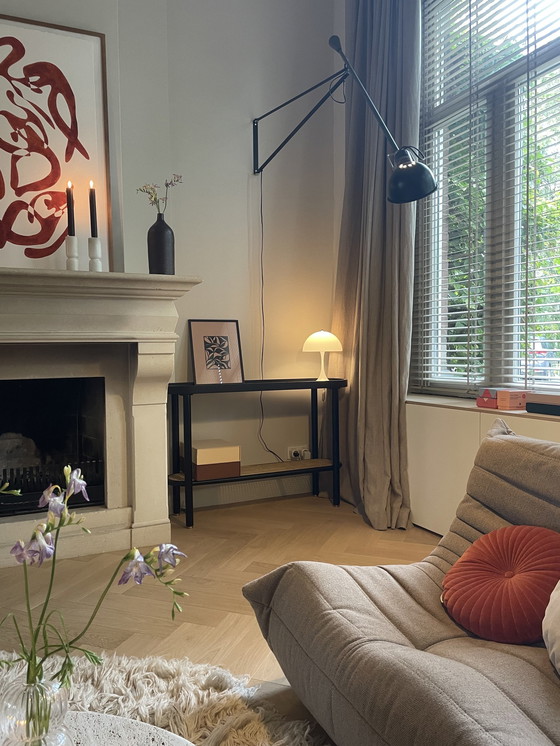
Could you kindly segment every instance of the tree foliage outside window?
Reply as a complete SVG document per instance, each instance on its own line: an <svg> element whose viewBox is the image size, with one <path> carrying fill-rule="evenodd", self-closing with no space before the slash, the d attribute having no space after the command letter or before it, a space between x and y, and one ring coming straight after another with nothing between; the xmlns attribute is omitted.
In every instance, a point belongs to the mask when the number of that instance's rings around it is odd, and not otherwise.
<svg viewBox="0 0 560 746"><path fill-rule="evenodd" d="M440 184L440 190L420 204L416 270L415 311L411 381L412 389L471 395L481 386L510 386L536 388L560 388L560 5L550 0L512 0L508 4L492 0L424 0L423 148Z"/></svg>

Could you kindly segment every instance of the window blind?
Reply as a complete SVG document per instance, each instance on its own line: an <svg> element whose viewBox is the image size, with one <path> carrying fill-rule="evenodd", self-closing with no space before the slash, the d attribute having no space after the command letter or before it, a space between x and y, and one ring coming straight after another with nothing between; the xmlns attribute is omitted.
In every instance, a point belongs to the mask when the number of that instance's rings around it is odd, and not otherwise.
<svg viewBox="0 0 560 746"><path fill-rule="evenodd" d="M423 8L423 53L422 148L439 184L439 190L418 205L419 227L417 236L411 390L472 395L482 386L560 389L560 2L550 0L425 0Z"/></svg>

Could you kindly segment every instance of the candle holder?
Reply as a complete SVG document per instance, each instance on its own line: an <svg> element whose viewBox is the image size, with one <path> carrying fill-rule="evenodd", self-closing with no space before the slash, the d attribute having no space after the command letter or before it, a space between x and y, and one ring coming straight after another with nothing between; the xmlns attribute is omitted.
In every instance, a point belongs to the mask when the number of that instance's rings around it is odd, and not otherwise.
<svg viewBox="0 0 560 746"><path fill-rule="evenodd" d="M65 242L66 252L66 269L74 271L78 270L79 266L77 237L73 235L68 235Z"/></svg>
<svg viewBox="0 0 560 746"><path fill-rule="evenodd" d="M101 248L101 243L99 238L95 237L90 237L88 241L89 270L98 272L102 271Z"/></svg>

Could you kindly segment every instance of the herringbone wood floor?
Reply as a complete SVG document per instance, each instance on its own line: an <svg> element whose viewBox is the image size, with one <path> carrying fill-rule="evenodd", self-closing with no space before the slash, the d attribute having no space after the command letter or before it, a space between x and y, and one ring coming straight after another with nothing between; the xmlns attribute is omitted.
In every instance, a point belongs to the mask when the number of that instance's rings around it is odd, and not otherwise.
<svg viewBox="0 0 560 746"><path fill-rule="evenodd" d="M96 650L134 656L188 657L193 661L222 665L236 674L249 674L254 681L273 681L281 678L282 672L261 636L251 609L240 592L243 584L286 562L303 559L344 564L410 563L426 556L440 537L415 527L406 531L373 531L346 503L335 509L327 500L315 497L296 497L196 511L194 530L185 529L180 518L173 519L172 540L189 558L182 561L177 573L190 597L183 599L184 612L171 621L169 592L148 577L140 587L132 582L121 587L114 583L91 630L83 640L84 646ZM88 617L122 552L59 561L53 607L62 611L69 631L77 631ZM0 570L0 619L9 611L16 611L21 623L25 624L22 599L23 572L20 565ZM46 565L30 569L33 582L33 603L39 603L47 574ZM0 629L0 649L12 650L18 643L9 620Z"/></svg>

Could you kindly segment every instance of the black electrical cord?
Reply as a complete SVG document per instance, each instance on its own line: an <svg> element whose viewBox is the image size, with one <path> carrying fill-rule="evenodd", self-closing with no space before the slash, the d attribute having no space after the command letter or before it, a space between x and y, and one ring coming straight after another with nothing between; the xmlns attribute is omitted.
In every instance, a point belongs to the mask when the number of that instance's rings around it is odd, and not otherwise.
<svg viewBox="0 0 560 746"><path fill-rule="evenodd" d="M260 304L261 326L261 339L260 360L259 364L261 381L264 377L265 330L265 307L264 296L265 284L264 261L264 221L263 198L263 173L261 170L260 175L260 207L259 211L260 219L260 249L259 254L260 276ZM275 457L280 462L285 461L274 450L269 447L264 438L263 431L265 417L264 410L263 391L261 391L259 396L260 414L257 436L260 443L264 449Z"/></svg>
<svg viewBox="0 0 560 746"><path fill-rule="evenodd" d="M347 100L346 93L346 80L342 84L341 93L342 91L342 98L340 99L336 98L332 92L330 96L333 102L340 104L346 104ZM329 85L329 91L333 88L338 79L334 79Z"/></svg>

